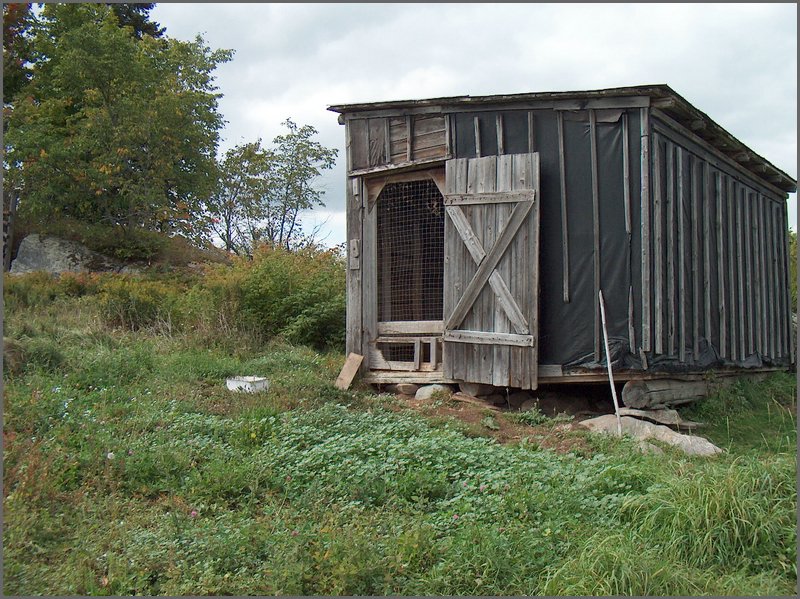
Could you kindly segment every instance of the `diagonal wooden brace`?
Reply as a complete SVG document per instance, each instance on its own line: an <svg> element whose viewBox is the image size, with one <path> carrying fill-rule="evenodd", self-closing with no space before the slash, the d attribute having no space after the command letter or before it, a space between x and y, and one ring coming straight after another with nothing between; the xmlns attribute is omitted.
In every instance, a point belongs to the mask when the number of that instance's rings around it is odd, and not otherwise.
<svg viewBox="0 0 800 599"><path fill-rule="evenodd" d="M501 277L495 270L506 250L533 207L533 201L521 201L515 206L507 224L496 240L488 255L483 249L460 208L456 206L448 206L446 209L477 265L478 269L445 324L445 330L455 329L461 323L476 300L480 292L488 281L503 308L519 334L529 334L528 326L522 314Z"/></svg>

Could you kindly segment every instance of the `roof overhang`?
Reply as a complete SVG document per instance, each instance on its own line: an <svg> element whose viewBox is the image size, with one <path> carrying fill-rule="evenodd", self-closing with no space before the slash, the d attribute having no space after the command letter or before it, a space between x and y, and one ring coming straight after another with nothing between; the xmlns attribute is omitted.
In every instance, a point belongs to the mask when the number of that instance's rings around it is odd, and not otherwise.
<svg viewBox="0 0 800 599"><path fill-rule="evenodd" d="M328 110L344 115L355 115L359 113L373 113L377 111L397 111L410 112L440 109L441 113L453 110L485 109L489 107L507 108L520 104L545 104L549 102L578 101L577 108L589 108L601 101L613 98L625 98L642 97L649 98L649 105L661 111L687 129L757 177L768 182L773 186L787 193L797 192L797 181L740 141L704 113L692 105L667 85L659 84L581 91L541 92L484 96L457 96L426 99L331 105Z"/></svg>

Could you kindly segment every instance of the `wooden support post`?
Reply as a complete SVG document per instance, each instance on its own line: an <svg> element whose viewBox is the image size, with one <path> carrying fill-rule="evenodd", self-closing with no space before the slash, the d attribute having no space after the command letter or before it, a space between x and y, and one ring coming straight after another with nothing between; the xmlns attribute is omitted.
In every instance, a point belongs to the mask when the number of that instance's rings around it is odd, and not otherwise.
<svg viewBox="0 0 800 599"><path fill-rule="evenodd" d="M360 190L360 180L356 178L348 178L346 190L347 214L348 260L348 268L346 272L347 301L346 306L346 351L363 355L362 336L362 254L361 250L362 240L362 210Z"/></svg>
<svg viewBox="0 0 800 599"><path fill-rule="evenodd" d="M592 182L592 208L593 230L593 249L594 283L595 297L601 290L600 250L600 228L599 205L599 179L597 149L596 114L594 110L589 109L590 127L591 174ZM595 307L594 327L595 349L595 361L599 362L601 358L601 339L599 307Z"/></svg>
<svg viewBox="0 0 800 599"><path fill-rule="evenodd" d="M761 246L762 232L760 229L759 205L761 201L760 194L756 191L751 199L750 218L750 225L752 230L753 248L754 282L754 308L755 346L754 351L763 356L763 341L762 322L763 304L762 300L763 272L763 262L761 254Z"/></svg>
<svg viewBox="0 0 800 599"><path fill-rule="evenodd" d="M407 139L407 145L406 160L410 163L413 159L414 154L413 151L413 117L408 114L405 118L406 131Z"/></svg>
<svg viewBox="0 0 800 599"><path fill-rule="evenodd" d="M745 276L746 284L745 289L747 312L746 310L747 330L747 356L752 355L755 350L754 337L755 333L754 328L754 305L755 277L753 268L752 251L753 239L752 230L751 195L748 189L743 189L742 204L744 245L745 257Z"/></svg>

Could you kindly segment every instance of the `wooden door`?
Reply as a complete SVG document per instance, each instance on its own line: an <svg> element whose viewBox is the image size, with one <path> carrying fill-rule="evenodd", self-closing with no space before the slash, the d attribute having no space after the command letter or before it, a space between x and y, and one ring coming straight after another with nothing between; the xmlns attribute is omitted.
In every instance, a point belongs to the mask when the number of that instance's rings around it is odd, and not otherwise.
<svg viewBox="0 0 800 599"><path fill-rule="evenodd" d="M446 162L443 366L445 377L463 381L532 389L537 387L538 334L539 171L538 153L450 160Z"/></svg>

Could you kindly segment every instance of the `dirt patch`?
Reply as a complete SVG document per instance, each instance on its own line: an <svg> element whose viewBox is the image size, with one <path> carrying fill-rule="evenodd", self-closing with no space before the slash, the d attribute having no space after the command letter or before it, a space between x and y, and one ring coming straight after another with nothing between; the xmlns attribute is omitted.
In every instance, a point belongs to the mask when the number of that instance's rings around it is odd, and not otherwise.
<svg viewBox="0 0 800 599"><path fill-rule="evenodd" d="M412 396L396 395L395 405L398 410L409 409L429 419L440 422L451 420L462 424L466 432L475 436L491 437L503 444L511 444L518 443L527 438L541 447L563 453L575 452L585 454L591 453L591 449L586 441L584 433L577 429L574 422L562 423L549 423L532 426L512 421L509 415L520 412L506 409L494 410L470 403L448 399L416 399Z"/></svg>

